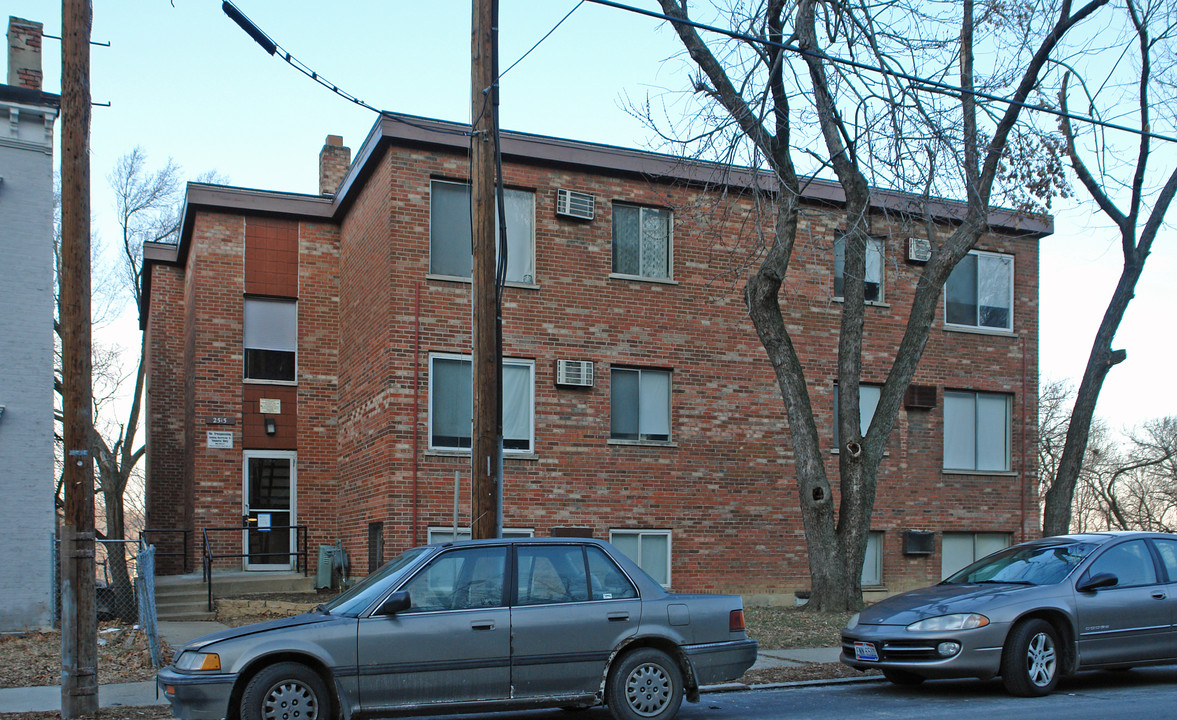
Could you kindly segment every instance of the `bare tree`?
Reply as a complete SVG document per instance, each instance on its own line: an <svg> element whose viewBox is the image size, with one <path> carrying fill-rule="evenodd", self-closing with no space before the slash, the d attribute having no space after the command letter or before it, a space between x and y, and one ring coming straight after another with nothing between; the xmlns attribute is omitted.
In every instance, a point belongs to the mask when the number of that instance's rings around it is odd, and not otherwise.
<svg viewBox="0 0 1177 720"><path fill-rule="evenodd" d="M98 489L103 500L99 515L103 520L100 539L121 540L127 537L127 491L137 473L145 448L138 434L141 428L145 366L142 339L138 338L138 347L134 349L96 343L93 351L94 393L89 449L96 461ZM170 158L161 169L150 170L143 149L136 147L118 161L107 179L115 195L115 209L121 233L118 262L113 270L104 265L105 282L95 283L99 288L121 288L122 298L133 300L136 311L141 307L142 246L144 242L172 242L178 233L181 192L180 169ZM130 588L130 581L123 549L117 545L108 546L107 566L111 584L119 588ZM55 385L59 394L62 387L59 364ZM142 505L132 498L131 509Z"/></svg>
<svg viewBox="0 0 1177 720"><path fill-rule="evenodd" d="M1023 108L1051 68L1067 32L1108 3L1104 0L984 4L978 17L972 0L946 4L763 0L756 3L734 2L722 13L739 37L706 42L690 21L686 0L659 0L694 65L693 90L709 110L696 116L710 128L695 127L695 147L770 170L776 187L758 197L768 208L764 241L744 290L748 312L773 368L786 412L798 495L808 551L814 610L837 611L862 606L860 577L875 498L878 467L904 395L924 351L943 286L956 265L986 231L993 190L1006 176L1007 158ZM808 181L802 169L833 176L846 196L838 218L844 234L845 262L837 363L840 505L835 507L802 363L782 314L780 292L788 274L802 219L802 197ZM933 254L917 279L908 322L867 432L860 431L859 401L864 326L865 272L874 194L880 189L921 194L926 202L936 193L955 191L967 199L963 215L953 227L937 227L926 207L913 202L911 219L924 221ZM997 65L982 73L976 69L974 48L984 45ZM998 104L987 99L999 93L1011 102Z"/></svg>
<svg viewBox="0 0 1177 720"><path fill-rule="evenodd" d="M1075 498L1086 495L1095 501L1086 506L1080 505L1075 508L1078 521L1089 529L1136 530L1174 532L1177 528L1177 417L1169 417L1148 422L1131 432L1125 446L1113 455L1089 444L1089 453L1099 457L1099 462L1080 476L1080 489ZM1093 430L1091 439L1098 442L1099 434Z"/></svg>
<svg viewBox="0 0 1177 720"><path fill-rule="evenodd" d="M1134 293L1152 246L1177 189L1177 165L1158 189L1151 185L1154 176L1149 164L1154 158L1150 133L1159 127L1173 128L1172 117L1163 114L1173 101L1174 42L1177 37L1171 3L1164 0L1124 0L1132 37L1124 53L1135 58L1140 73L1127 72L1134 81L1123 93L1111 93L1110 103L1102 111L1123 123L1126 94L1129 108L1135 103L1134 120L1142 130L1132 163L1124 164L1118 159L1131 153L1097 130L1075 126L1065 115L1060 125L1066 142L1065 151L1076 176L1104 214L1115 223L1120 235L1123 269L1095 337L1070 418L1066 442L1055 477L1044 499L1043 534L1065 533L1071 524L1072 499L1082 468L1097 400L1109 370L1127 358L1126 350L1112 350L1114 338ZM1077 75L1087 108L1101 113L1100 91L1108 86L1111 75L1100 67L1092 81L1104 81L1094 88ZM1068 75L1057 98L1063 112L1069 109L1069 82L1074 76Z"/></svg>

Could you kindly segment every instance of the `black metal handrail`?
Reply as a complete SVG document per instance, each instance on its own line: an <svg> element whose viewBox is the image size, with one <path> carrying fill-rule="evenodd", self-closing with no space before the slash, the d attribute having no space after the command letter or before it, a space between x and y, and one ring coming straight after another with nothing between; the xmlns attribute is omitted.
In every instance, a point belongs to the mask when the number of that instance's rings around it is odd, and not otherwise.
<svg viewBox="0 0 1177 720"><path fill-rule="evenodd" d="M212 565L215 560L231 558L284 557L294 559L296 573L301 569L305 577L308 573L307 553L307 525L272 526L264 530L251 526L207 527L201 529L203 549L202 557L203 579L207 585L208 595L207 607L209 612L213 612ZM219 553L214 555L209 537L209 532L272 532L295 530L294 547L288 552Z"/></svg>
<svg viewBox="0 0 1177 720"><path fill-rule="evenodd" d="M167 552L161 552L157 549L155 554L157 558L162 557L182 556L182 563L183 573L187 575L189 567L189 539L192 531L188 529L174 528L150 528L139 531L139 538L141 543L145 542L145 537L148 533L157 534L181 534L182 540L183 550L179 552L175 551Z"/></svg>

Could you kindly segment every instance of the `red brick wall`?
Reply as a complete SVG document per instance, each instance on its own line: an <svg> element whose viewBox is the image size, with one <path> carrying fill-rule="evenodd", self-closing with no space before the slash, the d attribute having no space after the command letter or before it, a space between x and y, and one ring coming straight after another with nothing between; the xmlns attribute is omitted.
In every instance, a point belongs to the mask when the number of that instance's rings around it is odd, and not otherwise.
<svg viewBox="0 0 1177 720"><path fill-rule="evenodd" d="M536 191L536 287L507 287L504 305L504 349L507 357L535 360L535 455L505 460L505 525L548 535L555 527L590 527L596 537L608 538L610 529L672 529L673 585L680 590L713 589L780 596L808 586L808 566L791 468L791 450L779 391L743 304L742 289L757 220L752 203L740 200L721 214L695 188L508 162L506 184ZM387 557L425 539L426 528L451 524L454 473L461 475L461 524L469 525L469 456L427 452L429 354L470 352L470 284L428 277L430 178L465 179L466 156L401 149L382 156L340 225L299 222L297 428L299 521L310 524L312 544L342 537L353 559L366 557L367 523L383 521ZM882 465L873 529L884 532L884 584L893 591L939 579L940 555L902 555L903 530L1009 532L1016 541L1036 527L1033 448L1037 377L1037 242L990 236L979 247L1015 254L1014 333L1000 336L948 331L938 315L915 382L937 387L937 405L929 410L901 410ZM253 422L241 413L254 389L241 390L242 217L198 212L186 280L190 364L189 439L195 483L196 525L237 524L240 514L242 430ZM781 299L787 323L803 361L820 432L832 451L824 458L835 487L838 456L832 450L832 398L840 304L832 298L833 241L841 218L809 206ZM941 470L944 389L1009 393L1013 398L1013 473L966 475ZM617 365L672 369L672 446L643 446L609 443L609 370ZM610 277L612 201L674 208L673 284ZM904 262L907 225L878 216L871 231L886 237L885 305L867 307L863 381L882 382L898 345L920 267ZM591 223L557 217L553 207L558 186L595 194L598 214ZM588 390L554 385L555 359L592 360L597 382ZM235 450L209 450L204 444L205 416L234 415ZM153 309L165 295L153 288Z"/></svg>

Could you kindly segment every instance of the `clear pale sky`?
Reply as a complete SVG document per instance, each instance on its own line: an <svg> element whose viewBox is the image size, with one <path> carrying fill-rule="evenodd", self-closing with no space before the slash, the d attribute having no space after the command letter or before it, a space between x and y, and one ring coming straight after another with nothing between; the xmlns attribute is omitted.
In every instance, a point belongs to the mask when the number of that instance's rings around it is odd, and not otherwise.
<svg viewBox="0 0 1177 720"><path fill-rule="evenodd" d="M215 169L234 185L306 193L317 192L317 155L327 134L339 134L354 151L360 147L376 116L332 94L260 48L223 13L218 0L94 0L93 41L111 43L110 47L92 46L92 100L112 106L94 108L92 130L93 213L96 230L113 244L118 233L106 178L117 158L139 144L154 167L173 157L190 177ZM382 109L460 122L469 122L470 1L420 0L240 0L235 4L288 52L340 87ZM637 100L688 84L676 37L656 20L586 3L502 81L501 126L506 129L644 149L653 147L654 135L625 110L625 97ZM1080 193L1079 201L1056 211L1056 233L1041 243L1041 377L1047 379L1079 378L1122 262L1117 236ZM1177 293L1177 235L1170 226L1158 238L1114 347L1127 349L1128 361L1111 370L1096 411L1116 429L1177 412L1177 386L1171 375L1176 346L1172 313ZM575 5L574 0L500 0L500 67L506 69ZM4 13L44 23L46 33L60 36L60 3L49 0L7 0ZM45 39L45 90L60 93L60 42ZM1158 145L1155 166L1166 173L1177 161L1177 147ZM137 323L128 307L128 320L116 326L125 346L137 345ZM635 0L635 4L654 9L651 0Z"/></svg>

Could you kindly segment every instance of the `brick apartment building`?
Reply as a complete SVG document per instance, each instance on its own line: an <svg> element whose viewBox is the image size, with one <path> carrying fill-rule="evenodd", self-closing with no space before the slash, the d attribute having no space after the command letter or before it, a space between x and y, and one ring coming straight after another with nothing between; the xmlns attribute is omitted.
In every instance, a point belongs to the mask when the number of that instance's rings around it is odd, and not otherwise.
<svg viewBox="0 0 1177 720"><path fill-rule="evenodd" d="M223 553L243 553L246 569L286 568L293 540L285 525L305 526L310 548L342 539L359 574L408 546L450 537L470 526L470 278L468 141L462 125L386 115L377 123L352 162L339 137L330 136L320 155L320 196L189 184L179 244L145 248L143 327L148 356L147 511L151 528L252 527L210 533ZM761 601L792 602L792 592L809 587L807 563L781 398L740 292L758 220L745 175L727 177L727 195L705 190L717 168L644 152L508 132L503 139L509 257L504 304L504 529L521 535L586 534L611 540L675 590L728 590ZM994 212L990 232L954 274L882 467L863 584L875 592L892 592L939 579L943 571L1034 533L1037 523L1034 458L1038 327L1038 243L1051 223ZM802 231L782 300L830 449L827 466L837 473L833 413L840 283L837 186L816 182L809 187ZM905 198L880 194L872 227L862 401L867 421L904 326L920 264L921 219L903 216ZM947 227L959 205L939 203L937 220Z"/></svg>

